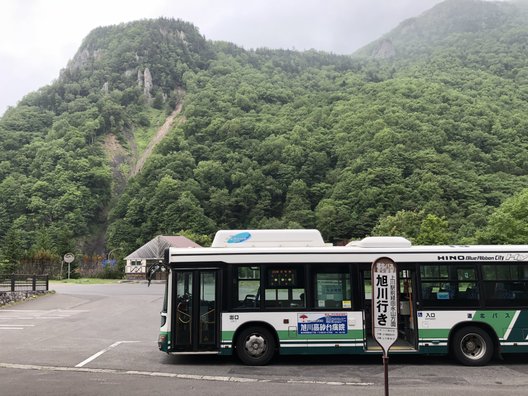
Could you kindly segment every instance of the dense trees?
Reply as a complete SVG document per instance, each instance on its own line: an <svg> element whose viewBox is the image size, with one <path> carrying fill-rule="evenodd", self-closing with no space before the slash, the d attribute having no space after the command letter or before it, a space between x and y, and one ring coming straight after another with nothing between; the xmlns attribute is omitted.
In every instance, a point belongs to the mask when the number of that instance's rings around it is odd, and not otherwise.
<svg viewBox="0 0 528 396"><path fill-rule="evenodd" d="M501 205L492 215L487 226L482 230L477 233L478 241L482 243L507 243L526 244L528 239L528 189L525 189L504 201Z"/></svg>
<svg viewBox="0 0 528 396"><path fill-rule="evenodd" d="M512 226L526 218L523 190L528 183L528 78L528 65L525 54L526 12L509 4L468 2L447 1L423 16L407 22L389 34L396 55L389 59L366 58L376 43L354 57L315 52L261 49L249 52L230 43L206 41L193 26L185 22L162 19L95 29L85 40L76 56L55 83L27 96L17 107L9 110L0 121L0 250L9 264L28 256L50 257L72 249L83 250L94 235L106 232L107 247L126 254L158 234L188 233L206 243L218 228L316 227L331 241L383 234L406 236L417 243L525 242L525 229ZM176 123L137 176L128 180L133 161L184 93L182 123ZM109 136L116 137L118 148L109 145ZM460 8L477 7L475 12L460 12ZM115 159L128 154L128 163Z"/></svg>
<svg viewBox="0 0 528 396"><path fill-rule="evenodd" d="M159 150L158 171L170 163L170 147L188 153L194 160L192 191L207 216L217 227L318 227L329 240L359 238L378 230L383 221L401 213L420 213L410 237L417 243L473 242L492 212L503 200L526 185L527 169L523 154L527 143L523 135L526 124L526 84L510 73L497 73L504 61L501 54L507 51L509 64L520 71L526 68L526 58L516 49L511 52L504 45L504 33L516 48L524 19L505 4L496 18L509 20L506 25L492 17L499 5L481 5L475 2L459 3L462 8L478 7L478 13L465 13L449 22L452 26L447 28L439 21L457 12L458 3L448 2L425 16L425 20L435 21L427 35L413 35L403 27L393 33L397 56L389 60L353 58L324 54L266 50L248 52L224 43L215 47L218 53L207 69L185 73L183 80L189 93L185 99L185 115L187 120ZM417 21L421 29L427 29L429 22ZM151 189L149 182L139 180L139 185ZM475 24L472 19L489 21ZM483 56L488 49L494 53Z"/></svg>

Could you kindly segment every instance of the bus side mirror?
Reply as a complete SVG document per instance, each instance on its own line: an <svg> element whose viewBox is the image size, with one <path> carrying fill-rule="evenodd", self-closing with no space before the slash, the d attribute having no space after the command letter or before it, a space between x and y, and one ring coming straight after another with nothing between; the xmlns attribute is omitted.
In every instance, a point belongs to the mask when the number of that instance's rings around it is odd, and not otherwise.
<svg viewBox="0 0 528 396"><path fill-rule="evenodd" d="M149 266L146 272L146 279L148 282L148 287L150 286L151 280L153 276L155 273L154 266Z"/></svg>
<svg viewBox="0 0 528 396"><path fill-rule="evenodd" d="M148 269L146 273L146 277L148 282L148 286L150 286L151 281L154 277L155 274L161 270L161 265L155 264L157 265L151 265Z"/></svg>
<svg viewBox="0 0 528 396"><path fill-rule="evenodd" d="M154 277L155 274L161 271L169 271L169 267L162 262L162 260L160 260L158 264L154 264L149 267L148 268L146 272L146 278L148 282L148 286L150 286L151 281Z"/></svg>

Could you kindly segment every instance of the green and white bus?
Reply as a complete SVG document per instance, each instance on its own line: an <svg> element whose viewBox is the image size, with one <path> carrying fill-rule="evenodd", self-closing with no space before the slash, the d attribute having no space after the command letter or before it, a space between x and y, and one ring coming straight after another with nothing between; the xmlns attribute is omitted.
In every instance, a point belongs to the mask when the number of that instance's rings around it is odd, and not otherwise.
<svg viewBox="0 0 528 396"><path fill-rule="evenodd" d="M371 304L372 300L371 263L381 257L391 258L398 266L398 339L391 349L391 354L451 354L461 363L467 365L484 365L500 353L528 352L528 245L472 246L412 246L408 240L400 237L371 237L343 246L332 246L325 243L317 230L238 230L217 232L211 248L171 248L166 250L164 267L169 271L159 339L159 349L170 354L211 353L226 355L236 354L246 365L265 365L277 354L378 354L382 351L372 336Z"/></svg>

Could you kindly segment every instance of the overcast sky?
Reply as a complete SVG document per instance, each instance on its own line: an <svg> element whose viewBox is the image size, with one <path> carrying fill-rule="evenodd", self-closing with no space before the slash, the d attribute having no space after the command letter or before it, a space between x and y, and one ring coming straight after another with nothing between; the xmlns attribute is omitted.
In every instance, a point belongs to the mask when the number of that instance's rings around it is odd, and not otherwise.
<svg viewBox="0 0 528 396"><path fill-rule="evenodd" d="M146 18L167 17L179 18L193 23L207 39L231 41L247 49L262 47L303 50L312 48L342 54L349 54L397 26L404 19L418 15L442 0L1 0L0 18L0 116L8 106L14 106L24 95L52 82L75 54L83 39L91 30L97 27Z"/></svg>

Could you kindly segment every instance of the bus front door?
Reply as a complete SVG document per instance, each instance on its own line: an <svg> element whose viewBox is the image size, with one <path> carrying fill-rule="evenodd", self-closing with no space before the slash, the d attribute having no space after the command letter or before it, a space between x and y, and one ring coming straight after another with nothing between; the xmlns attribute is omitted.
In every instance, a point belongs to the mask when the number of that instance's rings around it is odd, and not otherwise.
<svg viewBox="0 0 528 396"><path fill-rule="evenodd" d="M398 331L398 338L391 348L391 351L417 351L418 334L416 324L416 297L415 293L416 277L414 265L400 264L398 267L399 290ZM360 277L362 286L361 291L361 296L364 319L364 346L366 351L381 351L380 347L374 339L372 333L372 285L370 265L365 265L360 268Z"/></svg>
<svg viewBox="0 0 528 396"><path fill-rule="evenodd" d="M175 286L172 290L175 290L172 309L172 327L173 331L172 338L174 342L172 350L176 352L196 352L217 350L218 326L218 300L217 296L218 288L218 270L173 270Z"/></svg>

